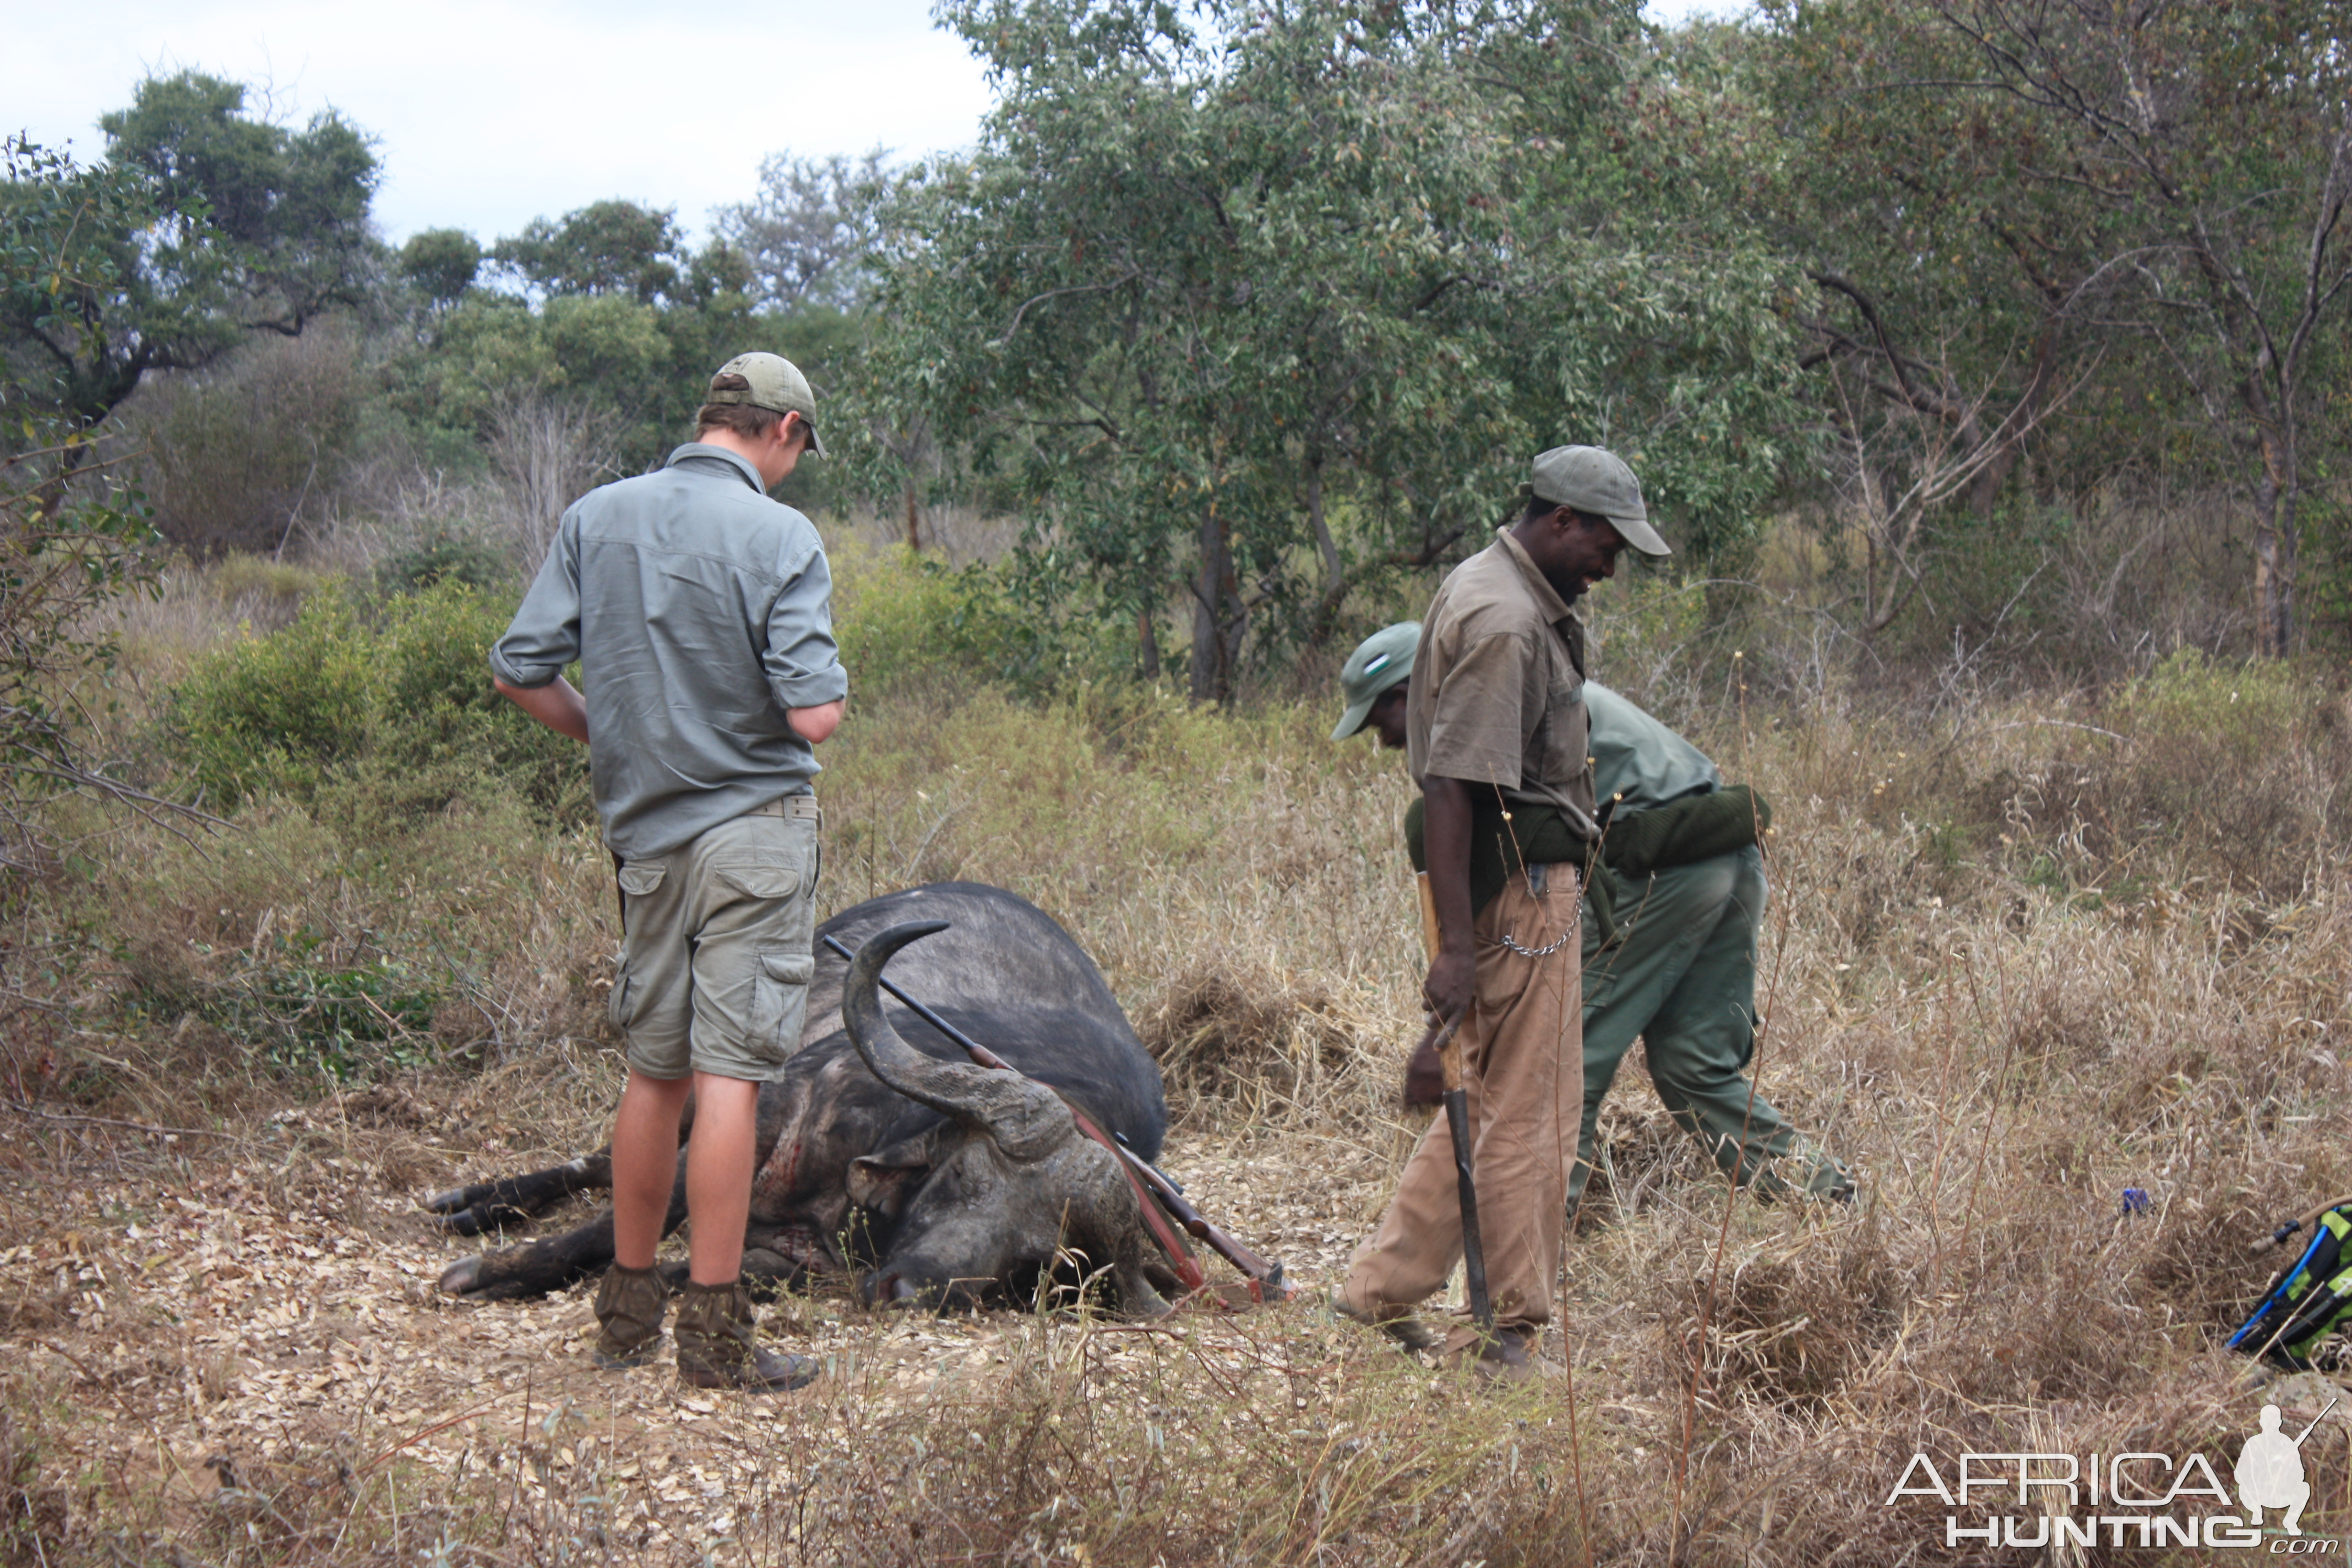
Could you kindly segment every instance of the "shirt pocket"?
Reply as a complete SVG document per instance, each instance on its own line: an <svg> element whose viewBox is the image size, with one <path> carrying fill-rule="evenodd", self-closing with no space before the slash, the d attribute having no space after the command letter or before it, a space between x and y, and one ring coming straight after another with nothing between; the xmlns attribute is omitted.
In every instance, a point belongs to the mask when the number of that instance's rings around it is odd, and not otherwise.
<svg viewBox="0 0 2352 1568"><path fill-rule="evenodd" d="M1590 721L1582 700L1584 681L1563 658L1553 665L1548 688L1545 711L1534 741L1535 764L1542 770L1543 782L1554 788L1566 789L1587 770L1590 739Z"/></svg>
<svg viewBox="0 0 2352 1568"><path fill-rule="evenodd" d="M778 1064L795 1052L805 1015L806 993L814 973L814 954L798 952L761 952L759 956L747 1026L747 1046L761 1060Z"/></svg>

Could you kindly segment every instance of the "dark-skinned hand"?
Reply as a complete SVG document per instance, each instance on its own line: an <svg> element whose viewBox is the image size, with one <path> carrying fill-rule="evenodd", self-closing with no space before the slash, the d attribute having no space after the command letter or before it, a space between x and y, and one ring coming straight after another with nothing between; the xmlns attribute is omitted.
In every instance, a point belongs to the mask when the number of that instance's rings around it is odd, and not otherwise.
<svg viewBox="0 0 2352 1568"><path fill-rule="evenodd" d="M1403 1101L1408 1107L1434 1105L1441 1102L1444 1091L1443 1070L1433 1032L1426 1032L1407 1061L1403 1081Z"/></svg>
<svg viewBox="0 0 2352 1568"><path fill-rule="evenodd" d="M1423 982L1423 1007L1441 1020L1450 1021L1465 1014L1474 998L1476 980L1475 955L1466 943L1460 950L1442 946Z"/></svg>

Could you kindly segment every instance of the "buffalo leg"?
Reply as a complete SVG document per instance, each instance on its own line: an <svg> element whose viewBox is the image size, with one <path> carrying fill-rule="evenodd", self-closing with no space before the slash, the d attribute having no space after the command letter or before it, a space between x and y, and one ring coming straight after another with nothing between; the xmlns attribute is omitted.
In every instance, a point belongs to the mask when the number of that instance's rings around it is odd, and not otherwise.
<svg viewBox="0 0 2352 1568"><path fill-rule="evenodd" d="M608 1205L589 1222L572 1230L520 1246L483 1253L459 1260L440 1275L439 1289L447 1293L483 1299L509 1299L546 1294L607 1268L614 1252L613 1213ZM687 1218L682 1157L662 1229L666 1237Z"/></svg>
<svg viewBox="0 0 2352 1568"><path fill-rule="evenodd" d="M583 1191L610 1189L611 1163L608 1148L550 1169L451 1189L433 1195L424 1204L443 1228L462 1235L477 1235L531 1217Z"/></svg>

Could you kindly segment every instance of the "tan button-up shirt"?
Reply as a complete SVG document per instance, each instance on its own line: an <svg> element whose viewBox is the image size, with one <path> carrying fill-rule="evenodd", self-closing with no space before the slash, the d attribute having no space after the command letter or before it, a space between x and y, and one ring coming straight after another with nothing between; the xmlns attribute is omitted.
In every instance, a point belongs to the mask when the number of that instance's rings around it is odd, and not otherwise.
<svg viewBox="0 0 2352 1568"><path fill-rule="evenodd" d="M1506 530L1489 547L1448 574L1425 615L1407 701L1408 763L1415 779L1433 774L1466 781L1479 798L1495 788L1506 802L1552 806L1563 812L1574 831L1598 837L1584 690L1585 631L1576 613L1544 579L1521 545Z"/></svg>

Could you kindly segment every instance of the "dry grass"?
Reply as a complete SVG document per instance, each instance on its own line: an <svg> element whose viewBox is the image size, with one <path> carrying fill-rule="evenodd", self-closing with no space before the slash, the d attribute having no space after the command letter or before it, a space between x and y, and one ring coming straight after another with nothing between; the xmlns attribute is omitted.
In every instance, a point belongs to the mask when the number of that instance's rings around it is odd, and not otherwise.
<svg viewBox="0 0 2352 1568"><path fill-rule="evenodd" d="M1053 1316L872 1317L831 1293L778 1302L773 1319L834 1373L805 1395L734 1402L683 1397L664 1373L588 1371L585 1300L456 1304L426 1288L455 1248L418 1223L417 1193L452 1176L543 1163L597 1142L617 1081L600 1024L611 895L597 846L478 813L355 844L288 806L262 806L222 841L194 847L141 825L81 825L76 873L15 921L9 973L53 975L52 1005L9 1019L0 1130L0 1556L30 1563L1879 1563L1948 1561L1938 1507L1884 1502L1912 1451L2202 1449L2225 1472L2260 1403L2219 1342L2265 1275L2245 1247L2285 1215L2352 1184L2340 1040L2352 1016L2352 913L2341 898L2342 695L2301 683L2245 755L2184 749L2204 703L2042 699L1890 718L1843 702L1769 714L1689 685L1675 717L1777 803L1761 1088L1864 1176L1853 1210L1734 1201L1629 1071L1607 1112L1608 1173L1566 1262L1564 1319L1546 1350L1568 1375L1497 1395L1428 1371L1313 1308L1375 1218L1418 1126L1391 1098L1415 1023L1416 936L1394 826L1407 787L1391 761L1324 742L1326 702L1205 715L1154 695L1083 691L1050 708L938 695L858 715L827 759L828 907L919 879L974 877L1024 891L1080 934L1166 1067L1179 1118L1167 1159L1206 1211L1290 1268L1298 1305L1155 1329ZM372 1081L339 1086L268 1061L219 1004L290 929L316 934L327 967L399 962L434 986L432 1021L360 1053ZM2310 1534L2352 1531L2347 1426L2312 1439ZM2170 783L2217 768L2263 810L2253 834ZM2271 1388L2298 1430L2326 1397L2309 1378Z"/></svg>

